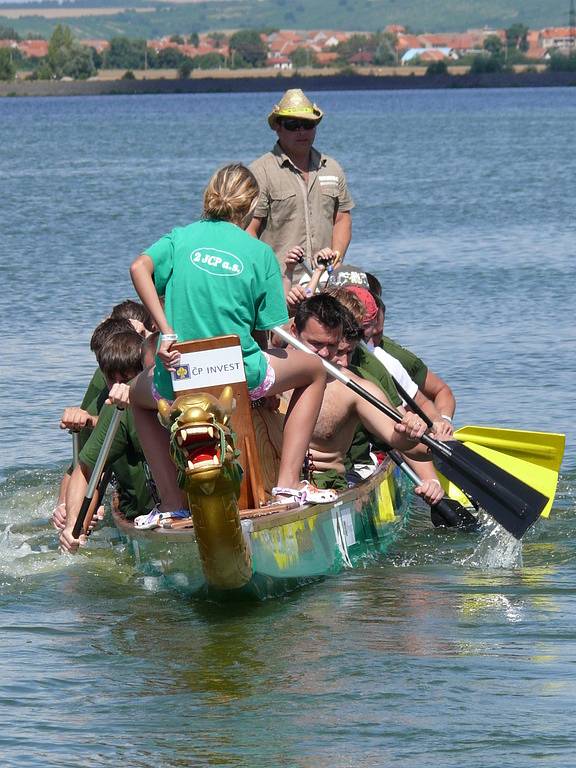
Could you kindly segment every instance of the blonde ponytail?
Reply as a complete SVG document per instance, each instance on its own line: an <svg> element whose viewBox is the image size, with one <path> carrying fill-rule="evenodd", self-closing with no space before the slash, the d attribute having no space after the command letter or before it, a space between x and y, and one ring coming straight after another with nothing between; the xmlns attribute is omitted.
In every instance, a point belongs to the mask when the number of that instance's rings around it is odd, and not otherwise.
<svg viewBox="0 0 576 768"><path fill-rule="evenodd" d="M240 224L252 213L256 205L259 191L256 179L250 170L242 164L234 163L219 169L212 177L204 193L204 217L209 220L224 221Z"/></svg>

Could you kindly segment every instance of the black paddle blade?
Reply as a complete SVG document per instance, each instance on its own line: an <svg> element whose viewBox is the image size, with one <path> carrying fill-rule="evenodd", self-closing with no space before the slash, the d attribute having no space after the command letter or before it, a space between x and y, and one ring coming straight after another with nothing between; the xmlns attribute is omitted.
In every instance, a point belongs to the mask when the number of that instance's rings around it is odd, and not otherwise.
<svg viewBox="0 0 576 768"><path fill-rule="evenodd" d="M479 523L473 514L472 514L456 500L445 497L436 504L430 507L431 515L431 521L435 527L441 527L456 528L468 532L478 531L479 527Z"/></svg>
<svg viewBox="0 0 576 768"><path fill-rule="evenodd" d="M433 448L433 459L435 467L479 505L517 539L521 539L528 528L537 520L548 501L547 497L459 442L451 441L443 444L449 451L449 456Z"/></svg>

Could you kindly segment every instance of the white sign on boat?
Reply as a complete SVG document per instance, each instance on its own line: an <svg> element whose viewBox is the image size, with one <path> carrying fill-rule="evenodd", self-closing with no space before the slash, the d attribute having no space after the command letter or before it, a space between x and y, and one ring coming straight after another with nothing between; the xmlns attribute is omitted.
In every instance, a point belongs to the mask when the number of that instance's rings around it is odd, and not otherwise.
<svg viewBox="0 0 576 768"><path fill-rule="evenodd" d="M193 389L199 389L203 387L225 385L245 381L245 375L241 347L234 346L188 353L183 353L178 367L171 375L174 392Z"/></svg>

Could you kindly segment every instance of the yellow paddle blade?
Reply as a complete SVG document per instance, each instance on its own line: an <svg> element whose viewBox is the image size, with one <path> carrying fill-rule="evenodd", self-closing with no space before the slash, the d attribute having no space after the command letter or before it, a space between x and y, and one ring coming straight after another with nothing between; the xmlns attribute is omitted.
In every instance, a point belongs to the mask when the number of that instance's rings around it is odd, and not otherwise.
<svg viewBox="0 0 576 768"><path fill-rule="evenodd" d="M465 426L455 431L454 435L459 441L484 446L548 469L559 471L565 448L565 436L561 434L479 426Z"/></svg>
<svg viewBox="0 0 576 768"><path fill-rule="evenodd" d="M558 480L558 474L564 453L565 436L561 434L518 430L478 426L466 426L455 431L454 436L470 448L487 459L548 497L549 501L542 513L542 517L548 517L552 507ZM465 506L469 504L466 496L455 485L439 474L439 478L446 494Z"/></svg>
<svg viewBox="0 0 576 768"><path fill-rule="evenodd" d="M558 480L558 471L534 463L515 456L497 451L475 443L464 442L469 448L500 467L512 475L549 498L548 503L540 515L545 518L549 516L554 498Z"/></svg>

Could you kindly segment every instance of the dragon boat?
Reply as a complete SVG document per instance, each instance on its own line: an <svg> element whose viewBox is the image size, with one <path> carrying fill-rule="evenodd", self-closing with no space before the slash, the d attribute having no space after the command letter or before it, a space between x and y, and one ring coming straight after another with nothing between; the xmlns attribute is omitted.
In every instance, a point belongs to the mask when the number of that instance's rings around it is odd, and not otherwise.
<svg viewBox="0 0 576 768"><path fill-rule="evenodd" d="M170 453L179 471L179 480L188 497L191 518L167 521L152 530L140 530L114 506L114 523L136 558L137 567L147 575L160 577L166 585L188 594L204 594L233 599L245 596L260 599L275 596L386 554L406 526L410 510L411 487L391 462L384 462L372 476L339 495L335 502L320 504L269 504L270 490L275 484L282 441L282 417L279 413L251 405L246 384L239 340L235 335L179 344L182 362L172 378L176 396L174 403L159 402L159 418L170 433Z"/></svg>

